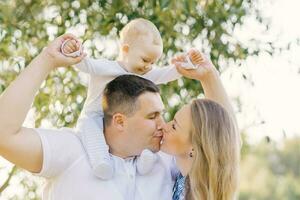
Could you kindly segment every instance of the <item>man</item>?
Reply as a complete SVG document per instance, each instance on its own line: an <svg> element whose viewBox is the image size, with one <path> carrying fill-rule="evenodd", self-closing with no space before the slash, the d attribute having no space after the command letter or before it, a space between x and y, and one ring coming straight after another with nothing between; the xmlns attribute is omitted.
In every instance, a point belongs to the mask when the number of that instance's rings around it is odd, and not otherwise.
<svg viewBox="0 0 300 200"><path fill-rule="evenodd" d="M110 199L114 200L151 199L171 199L173 186L172 171L173 163L171 157L159 152L159 158L153 169L149 174L141 176L136 173L136 161L135 156L139 155L143 149L147 148L153 151L158 151L162 135L161 126L164 123L161 114L164 108L157 87L151 82L136 76L122 76L114 80L107 85L104 96L105 128L104 133L114 161L116 174L112 180L104 181L93 176L88 160L80 141L73 131L68 129L54 130L30 129L21 126L29 110L35 95L43 81L52 70L61 66L68 66L80 62L85 55L75 58L64 57L59 50L62 43L67 39L74 38L71 34L66 34L56 39L33 60L29 65L3 93L0 98L0 155L20 167L31 172L47 178L47 184L44 191L43 199L50 200L77 200Z"/></svg>

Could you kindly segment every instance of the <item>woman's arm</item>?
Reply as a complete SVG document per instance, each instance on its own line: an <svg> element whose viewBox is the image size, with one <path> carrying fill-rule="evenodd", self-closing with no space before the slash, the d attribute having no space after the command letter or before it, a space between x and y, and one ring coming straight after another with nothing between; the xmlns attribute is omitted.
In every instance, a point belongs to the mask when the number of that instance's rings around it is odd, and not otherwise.
<svg viewBox="0 0 300 200"><path fill-rule="evenodd" d="M195 50L189 51L189 55L191 59L194 64L198 65L198 68L193 70L194 69L188 70L183 68L180 63L184 59L182 54L172 59L172 63L174 63L179 73L188 78L197 80L201 83L204 90L204 94L206 98L214 101L222 105L229 113L234 119L236 121L233 109L225 89L220 78L217 70L211 61L207 58L203 56L200 52ZM196 59L200 57L203 59Z"/></svg>

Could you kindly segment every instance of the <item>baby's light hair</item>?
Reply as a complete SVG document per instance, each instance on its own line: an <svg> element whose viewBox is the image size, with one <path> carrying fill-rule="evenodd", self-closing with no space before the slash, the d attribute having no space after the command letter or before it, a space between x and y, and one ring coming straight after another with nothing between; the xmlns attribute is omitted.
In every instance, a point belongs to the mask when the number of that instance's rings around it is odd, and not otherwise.
<svg viewBox="0 0 300 200"><path fill-rule="evenodd" d="M138 18L131 21L123 27L123 28L120 32L120 43L123 44L132 44L137 40L144 37L150 37L154 40L152 41L154 45L162 45L162 39L160 34L156 26L150 21L143 18Z"/></svg>

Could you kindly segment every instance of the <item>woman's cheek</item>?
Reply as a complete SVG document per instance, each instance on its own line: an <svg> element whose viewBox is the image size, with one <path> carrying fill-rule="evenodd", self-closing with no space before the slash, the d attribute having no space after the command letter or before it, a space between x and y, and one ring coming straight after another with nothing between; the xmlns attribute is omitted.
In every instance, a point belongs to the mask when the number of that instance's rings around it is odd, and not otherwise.
<svg viewBox="0 0 300 200"><path fill-rule="evenodd" d="M164 146L167 146L170 142L170 138L171 140L170 135L170 133L165 131L163 133L162 144L163 142Z"/></svg>
<svg viewBox="0 0 300 200"><path fill-rule="evenodd" d="M169 141L169 146L172 151L174 155L181 155L186 153L186 145L182 140L179 135L174 135L176 134L172 135L172 137Z"/></svg>
<svg viewBox="0 0 300 200"><path fill-rule="evenodd" d="M175 150L176 150L177 146L176 137L170 133L166 133L168 134L166 137L166 143L170 149Z"/></svg>

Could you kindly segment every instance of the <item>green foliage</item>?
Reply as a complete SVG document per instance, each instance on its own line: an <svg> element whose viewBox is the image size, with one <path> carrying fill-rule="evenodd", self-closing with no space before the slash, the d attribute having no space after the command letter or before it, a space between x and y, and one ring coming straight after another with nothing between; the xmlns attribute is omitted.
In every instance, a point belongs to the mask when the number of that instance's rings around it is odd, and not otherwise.
<svg viewBox="0 0 300 200"><path fill-rule="evenodd" d="M252 150L243 156L241 167L242 169L242 173L240 189L240 200L265 200L269 199L276 200L295 200L300 198L300 181L299 183L300 175L300 138L292 138L284 141L279 146L278 143L262 141L259 145L252 146Z"/></svg>
<svg viewBox="0 0 300 200"><path fill-rule="evenodd" d="M240 61L251 55L259 53L258 49L249 49L231 35L235 27L243 25L243 20L247 15L257 12L256 1L229 0L185 1L166 0L142 1L135 0L131 1L121 1L117 0L105 1L101 0L93 1L69 1L55 0L41 1L29 0L25 1L17 0L7 1L0 1L0 67L4 61L8 61L10 66L19 65L20 70L10 67L5 71L1 72L0 83L0 88L2 92L11 81L50 40L72 28L81 26L84 33L81 38L85 41L91 41L102 36L108 36L117 40L119 30L130 20L139 17L143 17L152 21L160 30L164 44L164 55L158 64L165 65L170 57L175 53L196 45L200 49L209 54L216 65L221 61ZM77 104L76 97L85 98L86 88L81 84L75 71L69 70L72 74L67 83L63 84L69 72L54 72L42 87L34 103L37 113L36 126L40 125L42 119L49 119L53 125L58 127L74 125L82 107L82 102ZM180 83L174 82L167 86L162 86L163 99L166 104L175 94L180 101L179 105L195 97L202 91L201 86L196 81L184 80ZM101 57L102 52L97 52L95 43L91 42L92 57ZM171 118L179 106L167 107ZM55 103L63 105L63 113L49 107L55 107ZM73 101L76 105L70 106ZM65 90L71 90L65 94ZM182 92L183 88L187 92ZM15 58L23 58L18 60Z"/></svg>

